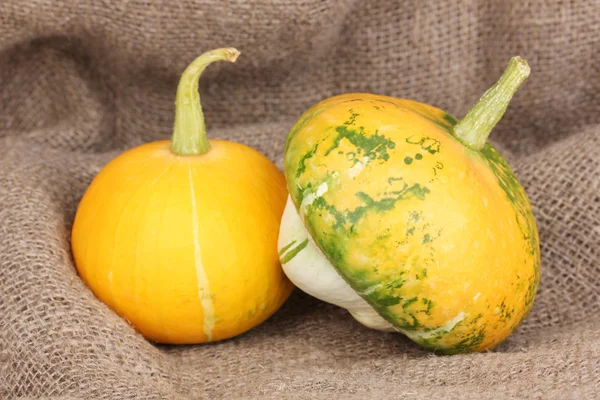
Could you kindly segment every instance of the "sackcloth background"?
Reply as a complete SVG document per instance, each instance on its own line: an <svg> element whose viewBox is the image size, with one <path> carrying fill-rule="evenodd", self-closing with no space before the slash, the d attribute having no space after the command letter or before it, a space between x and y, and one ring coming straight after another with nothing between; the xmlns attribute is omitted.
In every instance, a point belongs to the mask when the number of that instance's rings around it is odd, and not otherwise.
<svg viewBox="0 0 600 400"><path fill-rule="evenodd" d="M0 398L165 399L221 398L230 399L501 398L600 398L600 32L600 1L596 0L493 0L393 1L325 0L183 1L1 0L0 5ZM255 147L281 166L285 136L302 112L320 100L338 93L363 91L408 98L435 105L461 118L478 97L498 78L512 56L521 55L531 64L532 74L519 91L491 138L508 160L530 196L539 227L542 251L542 281L533 311L520 329L494 352L443 357L422 350L401 335L367 330L352 319L347 312L296 292L276 315L249 333L221 343L196 346L157 346L149 343L93 296L76 275L70 253L69 234L77 203L96 172L119 152L148 141L169 138L172 129L175 91L179 75L192 59L211 48L234 46L243 52L236 64L218 63L208 68L200 84L209 137L232 139Z"/></svg>

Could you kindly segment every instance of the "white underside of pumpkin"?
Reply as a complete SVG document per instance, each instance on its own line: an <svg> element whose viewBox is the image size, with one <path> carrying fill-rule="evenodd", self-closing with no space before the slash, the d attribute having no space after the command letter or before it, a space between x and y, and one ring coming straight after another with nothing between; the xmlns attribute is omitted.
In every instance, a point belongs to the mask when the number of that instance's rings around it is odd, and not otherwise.
<svg viewBox="0 0 600 400"><path fill-rule="evenodd" d="M288 278L300 289L308 294L321 300L347 309L356 320L367 327L383 331L396 331L393 326L381 317L365 300L360 297L338 273L314 243L296 210L289 195L282 219L278 243L278 247L283 269Z"/></svg>

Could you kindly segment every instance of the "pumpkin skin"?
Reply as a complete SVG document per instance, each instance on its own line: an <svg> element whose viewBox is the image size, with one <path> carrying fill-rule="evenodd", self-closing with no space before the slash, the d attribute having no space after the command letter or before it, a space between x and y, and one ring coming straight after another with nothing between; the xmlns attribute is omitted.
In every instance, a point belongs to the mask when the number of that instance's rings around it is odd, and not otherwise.
<svg viewBox="0 0 600 400"><path fill-rule="evenodd" d="M198 80L205 67L215 61L235 61L240 52L232 48L211 50L194 60L183 73L177 93L175 126L172 140L144 144L121 154L107 164L92 181L79 204L72 229L72 251L76 267L82 279L97 297L129 322L148 339L159 343L190 344L217 341L238 335L258 325L270 316L286 301L294 287L281 270L276 244L287 192L283 175L271 161L254 149L235 142L207 139L198 91Z"/></svg>
<svg viewBox="0 0 600 400"><path fill-rule="evenodd" d="M349 309L353 316L370 328L401 331L421 346L447 354L491 350L511 334L531 309L539 282L540 254L537 229L527 196L508 165L489 142L479 151L470 149L454 135L455 118L434 107L409 100L359 93L336 96L321 102L305 112L290 131L285 148L284 170L290 195L282 223L279 240L280 258L287 276L300 288L319 298Z"/></svg>

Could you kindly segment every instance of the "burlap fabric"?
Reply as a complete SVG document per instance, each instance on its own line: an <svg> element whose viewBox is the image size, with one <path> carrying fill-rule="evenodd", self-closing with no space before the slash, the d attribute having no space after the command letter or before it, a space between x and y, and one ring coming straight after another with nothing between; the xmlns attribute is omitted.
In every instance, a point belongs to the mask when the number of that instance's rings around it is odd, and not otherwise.
<svg viewBox="0 0 600 400"><path fill-rule="evenodd" d="M175 398L472 398L600 398L600 4L599 0L395 1L310 0L302 1L86 1L2 0L0 12L0 398L31 397L130 399ZM499 75L512 55L521 55L531 63L532 74L493 133L493 140L507 156L530 196L539 226L542 250L542 281L533 312L521 328L493 353L439 357L422 350L400 335L371 331L359 325L346 312L296 292L279 313L249 333L219 344L180 347L151 345L96 299L78 278L70 256L69 233L77 203L95 173L114 156L128 147L170 136L177 77L194 57L209 49L233 45L243 52L236 64L214 64L205 73L200 87L210 136L232 139L256 147L281 166L283 144L288 131L301 112L326 96L352 91L365 91L414 99L438 106L460 117Z"/></svg>

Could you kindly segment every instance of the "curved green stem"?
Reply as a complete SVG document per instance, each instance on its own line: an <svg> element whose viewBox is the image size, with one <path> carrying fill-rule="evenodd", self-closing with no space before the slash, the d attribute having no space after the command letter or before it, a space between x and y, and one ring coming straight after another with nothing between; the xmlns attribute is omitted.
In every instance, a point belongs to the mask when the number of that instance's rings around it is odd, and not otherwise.
<svg viewBox="0 0 600 400"><path fill-rule="evenodd" d="M171 141L171 148L173 152L179 155L200 155L209 151L210 145L206 135L206 131L203 114L200 102L199 90L198 86L200 76L206 67L210 64L217 61L224 61L235 62L240 53L239 51L233 48L220 48L204 53L193 61L186 69L181 76L178 86L176 97L176 108L174 129Z"/></svg>
<svg viewBox="0 0 600 400"><path fill-rule="evenodd" d="M474 150L481 150L484 146L492 130L504 114L514 94L530 73L530 68L526 61L519 57L514 57L510 61L505 71L499 80L489 89L485 93L460 122L455 126L454 130L457 137L466 145Z"/></svg>

